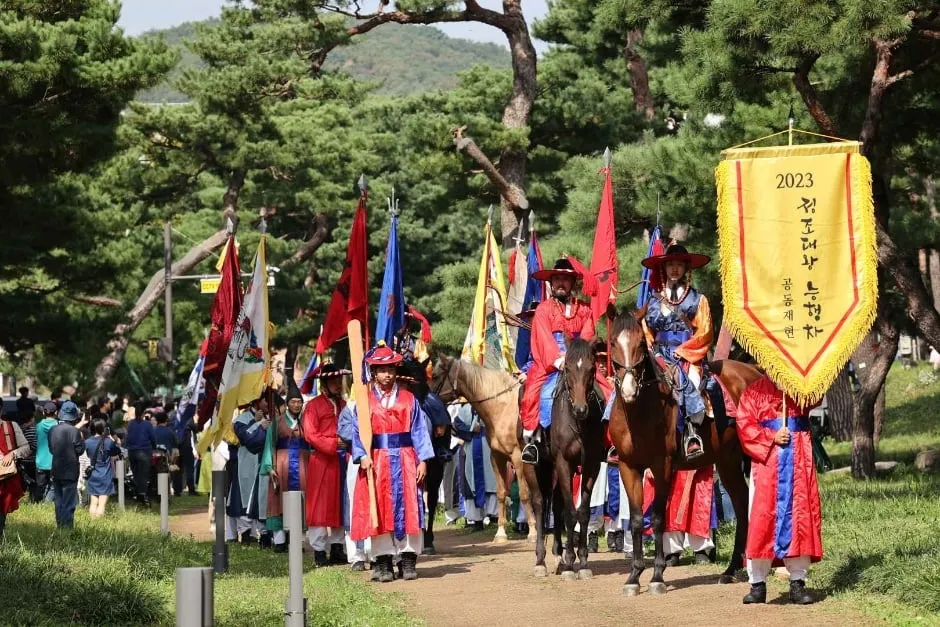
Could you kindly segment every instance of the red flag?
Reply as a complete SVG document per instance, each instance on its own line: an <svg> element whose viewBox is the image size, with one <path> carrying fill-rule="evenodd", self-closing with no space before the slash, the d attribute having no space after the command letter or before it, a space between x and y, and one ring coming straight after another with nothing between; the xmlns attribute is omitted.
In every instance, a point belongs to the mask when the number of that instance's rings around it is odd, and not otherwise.
<svg viewBox="0 0 940 627"><path fill-rule="evenodd" d="M321 355L335 342L347 335L347 324L352 320L359 320L363 329L367 328L368 294L366 215L366 205L367 195L363 194L360 198L352 226L344 268L333 294L332 298L315 351Z"/></svg>
<svg viewBox="0 0 940 627"><path fill-rule="evenodd" d="M210 419L214 410L228 349L242 303L242 290L240 280L240 268L233 234L227 241L222 263L221 278L211 309L211 326L206 343L205 363L203 371L205 382L205 395L197 410L198 422L200 426Z"/></svg>
<svg viewBox="0 0 940 627"><path fill-rule="evenodd" d="M614 224L614 208L610 167L601 170L605 175L605 179L600 206L590 265L590 272L596 278L598 286L597 294L591 298L592 311L595 323L605 314L608 304L616 300L616 290L618 283L618 265Z"/></svg>

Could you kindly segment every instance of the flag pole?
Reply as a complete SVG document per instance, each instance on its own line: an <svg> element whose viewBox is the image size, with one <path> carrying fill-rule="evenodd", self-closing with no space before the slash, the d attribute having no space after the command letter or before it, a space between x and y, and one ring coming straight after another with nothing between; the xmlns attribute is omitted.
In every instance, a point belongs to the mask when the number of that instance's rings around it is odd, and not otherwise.
<svg viewBox="0 0 940 627"><path fill-rule="evenodd" d="M610 375L612 367L611 348L611 320L609 306L605 312L606 340L606 349L607 353L606 358L606 370L609 377ZM610 177L612 158L612 154L609 147L605 147L604 157L605 169L605 176Z"/></svg>
<svg viewBox="0 0 940 627"><path fill-rule="evenodd" d="M360 201L365 209L368 199L368 182L365 174L362 172L357 182L360 194ZM370 343L368 315L369 310L368 305L366 305L365 314L365 322L363 331L365 338L365 346L368 347ZM366 246L368 245L368 241L366 237Z"/></svg>

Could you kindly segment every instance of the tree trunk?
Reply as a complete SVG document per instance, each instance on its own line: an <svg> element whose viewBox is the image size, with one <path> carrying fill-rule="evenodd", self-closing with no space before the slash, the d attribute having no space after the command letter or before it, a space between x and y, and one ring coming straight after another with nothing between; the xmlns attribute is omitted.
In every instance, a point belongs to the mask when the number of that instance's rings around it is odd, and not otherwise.
<svg viewBox="0 0 940 627"><path fill-rule="evenodd" d="M655 115L655 107L649 84L649 77L645 60L639 53L638 46L642 41L644 35L640 29L633 29L627 32L627 40L624 49L624 55L630 77L630 86L634 99L635 111L644 113L647 120L652 120Z"/></svg>
<svg viewBox="0 0 940 627"><path fill-rule="evenodd" d="M506 129L524 129L528 127L537 91L537 56L529 33L528 26L521 12L521 0L504 0L504 12L512 18L507 27L503 29L508 41L512 58L513 78L512 96L504 108L502 122ZM509 145L501 152L499 167L500 172L510 185L521 191L525 189L528 149ZM516 211L510 203L503 199L501 203L501 238L504 249L512 246L519 224L526 216L520 211Z"/></svg>
<svg viewBox="0 0 940 627"><path fill-rule="evenodd" d="M837 442L851 441L854 429L854 396L849 377L848 366L839 373L826 395L828 411L827 431Z"/></svg>
<svg viewBox="0 0 940 627"><path fill-rule="evenodd" d="M884 382L897 350L898 340L898 331L881 306L875 327L863 341L853 356L853 360L856 365L860 388L854 399L854 422L851 463L852 474L855 479L868 479L874 477L875 445L875 409L879 395L883 393Z"/></svg>
<svg viewBox="0 0 940 627"><path fill-rule="evenodd" d="M874 410L874 434L873 438L875 447L879 446L883 430L886 405L885 406L886 401L885 397L886 393L886 384L883 384L876 399Z"/></svg>
<svg viewBox="0 0 940 627"><path fill-rule="evenodd" d="M927 270L933 305L934 309L940 309L940 254L936 249L932 248L927 250ZM936 193L936 182L932 175L927 175L924 180L925 186L925 196L932 220L936 223L940 217L940 212L937 208ZM935 343L935 347L940 348Z"/></svg>

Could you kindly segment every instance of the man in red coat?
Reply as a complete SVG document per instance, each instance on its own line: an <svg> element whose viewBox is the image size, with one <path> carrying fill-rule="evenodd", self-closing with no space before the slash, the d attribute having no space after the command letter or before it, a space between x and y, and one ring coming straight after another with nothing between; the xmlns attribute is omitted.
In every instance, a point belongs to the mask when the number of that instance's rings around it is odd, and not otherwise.
<svg viewBox="0 0 940 627"><path fill-rule="evenodd" d="M823 555L821 510L807 410L791 399L786 400L786 417L784 421L783 394L766 374L750 385L741 395L737 409L737 431L742 447L751 460L749 523L746 549L747 565L751 590L742 600L745 604L766 602L766 578L772 566L786 566L790 573L790 602L800 604L814 603L814 598L805 588L805 580L811 562L819 561Z"/></svg>
<svg viewBox="0 0 940 627"><path fill-rule="evenodd" d="M396 366L403 358L381 342L364 358L372 373L372 383L369 388L369 409L373 440L365 446L359 437L358 418L353 424L353 459L361 465L355 492L350 537L356 541L370 538L378 572L376 579L383 583L393 581L392 561L400 555L404 580L417 579L416 565L417 557L423 550L423 530L426 526L423 496L423 487L426 474L426 461L435 457L429 433L427 418L420 405L410 392L399 387L396 382ZM374 468L374 477L378 524L374 527L371 523L367 471Z"/></svg>
<svg viewBox="0 0 940 627"><path fill-rule="evenodd" d="M540 425L540 405L542 389L546 382L562 369L567 338L579 338L589 341L594 338L595 330L590 304L575 298L573 294L575 282L583 277L567 258L557 260L552 269L542 270L531 274L534 279L550 281L551 297L539 304L532 319L531 338L532 365L528 372L521 410L521 417L523 425L523 436L526 442L522 455L522 461L531 464L538 463L539 449L535 442L535 431Z"/></svg>
<svg viewBox="0 0 940 627"><path fill-rule="evenodd" d="M352 373L331 364L325 364L317 375L323 385L321 394L307 402L302 417L302 430L305 438L312 448L308 461L306 477L306 521L308 528L308 540L314 551L315 562L318 567L327 565L326 547L330 546L329 563L346 563L343 553L344 529L342 517L343 495L343 480L345 476L346 450L337 434L338 415L346 405L342 395L342 376Z"/></svg>

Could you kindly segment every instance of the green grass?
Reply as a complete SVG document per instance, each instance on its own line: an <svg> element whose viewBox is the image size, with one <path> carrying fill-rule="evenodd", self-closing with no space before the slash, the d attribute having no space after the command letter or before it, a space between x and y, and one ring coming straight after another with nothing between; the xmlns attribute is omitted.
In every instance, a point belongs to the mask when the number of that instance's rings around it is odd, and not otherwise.
<svg viewBox="0 0 940 627"><path fill-rule="evenodd" d="M926 383L920 379L926 368L904 369L897 366L889 373L884 432L876 458L900 462L896 469L868 482L857 482L845 474L819 476L824 524L823 531L824 559L810 570L811 586L863 613L899 625L940 625L940 474L924 474L913 469L913 459L921 448L940 447L940 382ZM836 466L848 465L851 450L851 444L826 441L825 445ZM722 527L719 542L725 560L733 543L732 526Z"/></svg>
<svg viewBox="0 0 940 627"><path fill-rule="evenodd" d="M5 609L6 624L51 625L75 624L98 625L174 625L174 576L177 567L211 565L211 543L171 537L163 539L158 532L159 520L157 513L113 512L99 521L88 518L86 510L77 512L74 531L57 531L51 505L24 505L8 519L6 540L0 547L0 603ZM217 625L282 625L284 604L288 594L287 557L250 547L231 546L229 572L215 579L215 613ZM342 567L314 570L306 559L305 588L311 625L413 625L396 600L373 589L359 576Z"/></svg>

